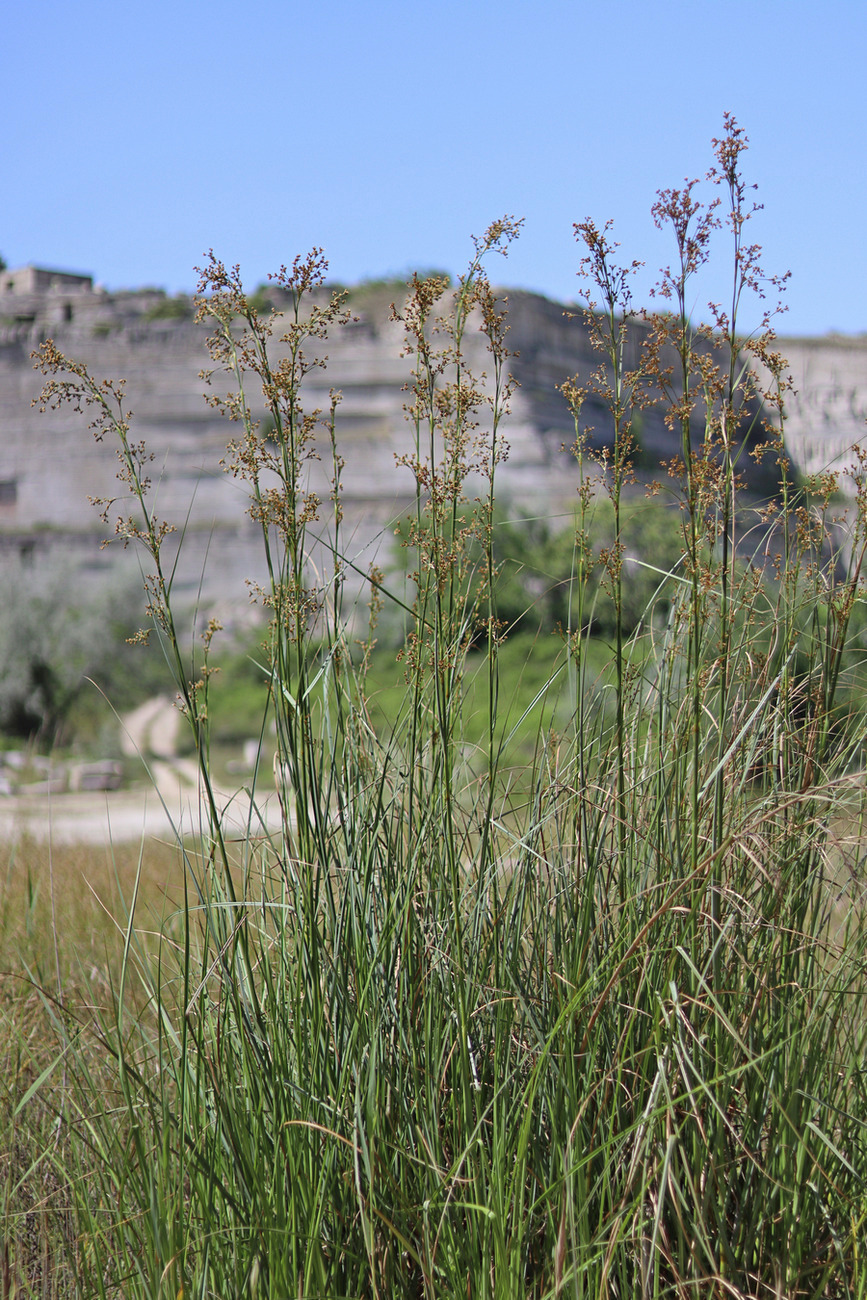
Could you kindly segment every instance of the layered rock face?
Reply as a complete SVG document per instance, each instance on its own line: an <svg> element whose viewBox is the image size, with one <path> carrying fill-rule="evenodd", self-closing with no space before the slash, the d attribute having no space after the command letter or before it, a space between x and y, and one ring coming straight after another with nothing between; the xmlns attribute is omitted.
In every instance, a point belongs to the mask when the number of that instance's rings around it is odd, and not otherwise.
<svg viewBox="0 0 867 1300"><path fill-rule="evenodd" d="M180 527L176 592L207 607L247 600L247 580L265 580L258 528L248 517L245 487L220 467L235 428L206 404L202 369L208 367L205 327L194 323L188 304L149 290L111 295L59 281L31 292L8 291L0 296L0 559L61 555L85 581L103 576L117 560L117 548L100 549L106 530L88 498L118 496L115 448L93 440L86 418L67 407L43 415L31 404L42 384L29 353L50 335L63 353L87 364L94 377L124 378L134 437L145 441L154 458L152 499L157 512ZM412 447L404 406L412 361L402 355L402 327L389 319L389 293L357 291L350 303L355 320L327 340L328 369L313 369L306 382L306 408L329 408L329 388L342 391L337 433L343 458L344 545L359 574L392 541L395 524L414 498L413 476L394 461ZM583 383L598 364L585 323L557 303L521 291L508 293L512 370L518 384L501 431L511 450L498 472L498 499L521 511L568 519L576 501L577 467L568 452L576 432L558 385L576 373ZM799 392L789 400L788 448L797 466L809 471L826 466L862 435L867 407L867 340L784 341ZM659 411L649 410L640 428L643 457L648 466L678 451ZM477 375L491 367L482 336L473 328L467 333L466 362ZM322 460L309 462L310 487L326 500L330 490L330 457L323 449ZM582 413L598 441L610 437L610 416L591 397ZM631 344L637 358L641 340L638 332ZM325 563L314 551L312 564Z"/></svg>
<svg viewBox="0 0 867 1300"><path fill-rule="evenodd" d="M814 339L783 339L780 349L788 362L794 389L786 400L786 443L793 462L803 474L817 474L829 469L843 471L854 463L852 447L867 444L867 336L829 335Z"/></svg>

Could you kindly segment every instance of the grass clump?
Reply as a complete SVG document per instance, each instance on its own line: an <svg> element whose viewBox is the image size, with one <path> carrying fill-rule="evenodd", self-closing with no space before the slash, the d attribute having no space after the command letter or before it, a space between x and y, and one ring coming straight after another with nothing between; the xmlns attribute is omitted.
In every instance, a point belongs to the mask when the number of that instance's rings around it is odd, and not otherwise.
<svg viewBox="0 0 867 1300"><path fill-rule="evenodd" d="M862 476L848 545L829 552L829 517L805 505L793 485L778 424L768 420L765 453L775 462L781 490L748 534L739 505L739 461L757 399L782 414L785 376L768 328L745 340L737 327L742 298L764 286L755 249L747 246L742 131L728 118L711 175L724 206L700 207L693 186L661 193L654 216L674 234L675 255L638 369L625 369L631 282L606 229L579 225L598 372L563 386L576 418L578 511L554 665L520 711L502 690L503 626L496 602L495 483L510 392L505 316L484 268L519 232L511 218L491 225L453 291L440 276L416 277L398 314L415 367L407 404L411 442L400 463L415 485L401 693L380 721L370 703L377 619L391 596L382 572L371 570L366 632L349 596L341 533L338 393L326 415L304 410L304 380L344 305L318 292L326 267L317 250L277 276L288 310L263 317L244 296L239 276L212 258L201 277L199 314L210 323L215 371L228 373L228 392L213 399L238 425L228 468L247 485L269 567L262 744L273 741L282 826L268 832L259 807L260 772L247 791L248 833L230 840L210 770L211 625L192 681L178 636L161 548L168 526L149 513L142 448L131 441L121 393L44 344L45 402L71 398L94 410L98 435L116 437L136 510L118 528L151 555L150 608L189 721L207 810L199 844L185 847L185 896L177 919L146 952L130 905L120 973L95 1017L100 1067L65 1026L69 1082L61 1120L93 1172L74 1197L76 1287L98 1296L845 1296L865 1294L864 920L860 861L863 806L861 713L839 702L865 547ZM625 597L635 415L659 401L679 446L666 470L678 503L679 551L637 615ZM733 302L706 330L686 310L720 212L734 246ZM611 409L614 446L595 452L580 422L588 392ZM334 478L328 510L306 487L310 455L330 455ZM490 352L487 379L467 373L463 345L468 328L483 330ZM508 748L528 715L536 717L534 749L516 781ZM609 647L601 678L592 607L604 592ZM306 560L313 536L330 547L331 572L315 575ZM600 550L588 522L601 491L609 532ZM268 439L249 413L251 384L265 397Z"/></svg>

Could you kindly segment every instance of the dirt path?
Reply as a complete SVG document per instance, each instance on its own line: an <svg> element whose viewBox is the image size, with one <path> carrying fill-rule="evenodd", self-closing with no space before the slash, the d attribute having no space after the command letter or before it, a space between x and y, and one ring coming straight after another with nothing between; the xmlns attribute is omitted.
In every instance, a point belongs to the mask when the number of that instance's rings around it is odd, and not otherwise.
<svg viewBox="0 0 867 1300"><path fill-rule="evenodd" d="M123 718L122 750L125 756L142 760L142 788L97 793L31 794L0 798L0 839L8 842L26 835L55 842L100 844L134 841L152 837L174 840L179 835L196 835L208 823L196 763L176 754L181 718L172 701L164 695L151 700ZM244 791L216 790L215 795L225 826L231 834L261 833L263 820L270 830L279 826L280 812L276 794L258 796L258 811L251 810L249 798Z"/></svg>
<svg viewBox="0 0 867 1300"><path fill-rule="evenodd" d="M149 700L122 718L123 731L121 741L121 748L125 756L131 757L149 752L159 758L172 758L176 755L181 716L179 711L168 696L160 695Z"/></svg>

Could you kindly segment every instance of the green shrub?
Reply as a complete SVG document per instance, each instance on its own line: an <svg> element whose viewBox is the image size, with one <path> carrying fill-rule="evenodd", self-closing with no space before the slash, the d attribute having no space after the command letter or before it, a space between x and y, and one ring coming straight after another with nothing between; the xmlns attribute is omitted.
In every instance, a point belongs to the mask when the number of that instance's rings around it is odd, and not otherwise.
<svg viewBox="0 0 867 1300"><path fill-rule="evenodd" d="M174 297L165 297L146 311L143 316L146 321L171 320L177 321L187 319L191 319L194 313L194 307L189 298L183 294L179 294Z"/></svg>
<svg viewBox="0 0 867 1300"><path fill-rule="evenodd" d="M253 310L261 314L271 313L274 310L276 305L274 299L275 295L270 290L270 286L266 283L260 283L252 294L248 296L248 306Z"/></svg>
<svg viewBox="0 0 867 1300"><path fill-rule="evenodd" d="M577 516L571 527L552 529L547 519L523 517L495 507L492 519L491 551L495 573L492 589L493 607L504 638L518 631L530 633L570 630L573 622L571 603L575 571ZM622 617L624 633L631 636L649 618L665 622L677 583L676 575L683 555L684 537L680 511L657 496L633 496L622 505L620 538L623 546ZM585 632L609 638L615 630L615 613L611 591L605 580L603 554L611 549L615 541L614 511L610 500L604 493L595 497L584 521L590 555L587 588ZM478 570L473 594L482 615L474 646L484 628L484 568L482 543L472 533L472 514L464 511L457 521L458 530L471 530L465 544L468 556ZM398 528L399 558L411 574L416 571L418 549L411 545L412 519L405 519ZM395 572L404 576L404 568L396 567Z"/></svg>
<svg viewBox="0 0 867 1300"><path fill-rule="evenodd" d="M137 631L144 614L139 581L128 576L108 581L89 593L82 593L80 582L66 565L46 562L38 565L9 564L0 573L0 601L5 615L0 622L0 731L11 737L34 740L46 746L68 742L71 717L77 709L81 726L89 707L99 708L100 690L131 707L156 679L148 664L126 643Z"/></svg>

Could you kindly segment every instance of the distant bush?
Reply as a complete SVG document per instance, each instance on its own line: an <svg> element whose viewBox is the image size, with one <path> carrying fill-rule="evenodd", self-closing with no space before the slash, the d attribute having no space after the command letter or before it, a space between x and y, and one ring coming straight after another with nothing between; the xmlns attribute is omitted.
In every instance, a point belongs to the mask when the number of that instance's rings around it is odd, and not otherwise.
<svg viewBox="0 0 867 1300"><path fill-rule="evenodd" d="M681 559L684 541L680 511L671 509L658 498L636 497L624 501L621 510L620 543L623 547L621 595L622 631L628 637L649 620L665 619L676 581L671 575ZM595 500L584 523L592 566L584 606L585 631L610 638L615 632L617 619L611 586L606 580L603 555L614 547L616 534L613 504L606 496ZM544 559L550 579L544 598L548 622L554 626L572 627L576 616L571 600L575 575L576 528L552 535L544 550Z"/></svg>
<svg viewBox="0 0 867 1300"><path fill-rule="evenodd" d="M572 602L576 578L576 538L581 526L577 515L569 526L555 526L544 518L517 515L495 506L491 532L494 573L492 593L495 613L504 637L516 632L548 632L573 628L577 615ZM620 538L623 549L621 608L624 634L630 635L650 618L665 618L676 579L671 577L682 556L684 542L680 512L660 499L639 496L623 501ZM605 494L593 501L584 522L589 558L583 614L585 633L608 637L614 633L616 618L610 585L606 583L602 557L615 543L614 506ZM476 568L475 596L482 616L483 596L484 548L480 538L471 535L464 541L468 559ZM417 562L407 523L398 529L406 569L412 570ZM458 521L459 530L471 527L471 516L464 511Z"/></svg>
<svg viewBox="0 0 867 1300"><path fill-rule="evenodd" d="M271 292L267 283L260 283L252 294L247 297L248 306L260 314L269 313L276 307L275 294Z"/></svg>
<svg viewBox="0 0 867 1300"><path fill-rule="evenodd" d="M194 313L194 308L190 299L186 295L180 294L172 298L167 297L149 309L144 314L144 319L148 321L165 320L181 320L191 318Z"/></svg>
<svg viewBox="0 0 867 1300"><path fill-rule="evenodd" d="M5 613L0 623L0 731L15 739L32 740L48 745L69 739L68 724L73 711L87 693L98 701L98 686L122 707L148 679L148 660L142 660L140 650L132 671L133 648L125 644L140 625L143 604L136 580L116 579L85 595L79 581L68 567L44 564L34 569L18 564L0 571L0 605Z"/></svg>
<svg viewBox="0 0 867 1300"><path fill-rule="evenodd" d="M350 301L386 294L401 296L407 293L408 282L412 277L412 273L405 275L394 275L366 278L347 288ZM414 272L419 280L439 279L446 289L452 286L452 278L449 272L432 268L425 268Z"/></svg>

